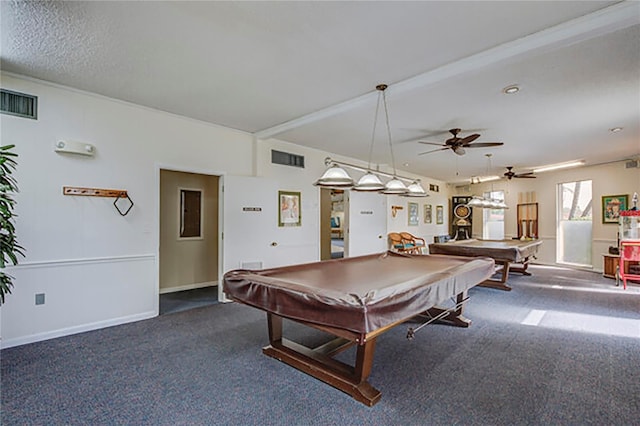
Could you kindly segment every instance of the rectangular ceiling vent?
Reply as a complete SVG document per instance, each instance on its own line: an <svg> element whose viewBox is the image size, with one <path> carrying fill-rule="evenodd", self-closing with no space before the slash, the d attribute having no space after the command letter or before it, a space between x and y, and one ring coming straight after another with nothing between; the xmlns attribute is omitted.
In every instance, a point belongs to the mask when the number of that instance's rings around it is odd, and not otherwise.
<svg viewBox="0 0 640 426"><path fill-rule="evenodd" d="M305 167L304 162L304 156L279 151L275 150L272 150L272 163L277 164L296 167L303 168Z"/></svg>
<svg viewBox="0 0 640 426"><path fill-rule="evenodd" d="M0 89L0 96L1 100L0 105L0 112L5 114L17 116L26 118L37 119L37 96L30 95L11 91L3 89Z"/></svg>

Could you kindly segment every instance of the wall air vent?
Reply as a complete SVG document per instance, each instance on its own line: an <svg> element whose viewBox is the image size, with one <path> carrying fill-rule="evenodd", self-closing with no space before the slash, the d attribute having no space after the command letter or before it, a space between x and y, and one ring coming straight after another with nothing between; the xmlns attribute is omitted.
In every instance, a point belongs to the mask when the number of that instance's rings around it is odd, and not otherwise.
<svg viewBox="0 0 640 426"><path fill-rule="evenodd" d="M303 168L305 167L304 162L304 156L283 152L275 150L272 150L272 163L277 164L296 167Z"/></svg>
<svg viewBox="0 0 640 426"><path fill-rule="evenodd" d="M636 160L628 160L625 164L625 168L640 168L640 161Z"/></svg>
<svg viewBox="0 0 640 426"><path fill-rule="evenodd" d="M26 118L37 119L37 96L30 95L11 91L3 89L0 89L0 95L1 99L0 106L0 112L5 114L17 116Z"/></svg>

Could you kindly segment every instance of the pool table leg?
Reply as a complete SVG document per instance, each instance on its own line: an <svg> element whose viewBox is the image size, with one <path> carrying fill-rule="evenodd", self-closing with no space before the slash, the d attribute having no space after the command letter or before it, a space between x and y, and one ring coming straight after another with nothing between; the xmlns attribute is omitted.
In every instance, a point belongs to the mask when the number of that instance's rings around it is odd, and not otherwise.
<svg viewBox="0 0 640 426"><path fill-rule="evenodd" d="M456 304L458 307L450 312L437 321L450 325L461 327L469 327L471 324L471 320L463 316L463 311L464 303L468 297L467 296L467 291L459 293L456 297ZM434 318L445 312L447 310L437 307L433 307L427 310L427 312L430 317Z"/></svg>
<svg viewBox="0 0 640 426"><path fill-rule="evenodd" d="M529 258L527 258L522 262L522 266L512 267L510 271L520 273L523 275L527 276L531 276L531 273L527 271L528 266L529 262Z"/></svg>
<svg viewBox="0 0 640 426"><path fill-rule="evenodd" d="M478 284L478 286L485 287L493 288L507 291L511 291L513 289L506 284L510 268L510 261L495 260L496 264L502 265L501 271L501 275L500 279L488 279Z"/></svg>
<svg viewBox="0 0 640 426"><path fill-rule="evenodd" d="M270 345L263 348L263 354L275 358L338 389L350 395L355 399L371 407L381 399L381 392L369 384L367 380L372 368L376 337L367 340L363 345L357 345L355 366L351 366L334 359L330 355L304 346L284 338L282 331L282 317L267 312L268 329Z"/></svg>

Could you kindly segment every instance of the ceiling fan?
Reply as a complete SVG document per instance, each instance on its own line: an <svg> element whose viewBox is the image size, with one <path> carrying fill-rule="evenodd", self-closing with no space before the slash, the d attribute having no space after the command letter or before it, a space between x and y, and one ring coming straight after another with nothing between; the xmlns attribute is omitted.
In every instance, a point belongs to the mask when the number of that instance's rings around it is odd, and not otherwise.
<svg viewBox="0 0 640 426"><path fill-rule="evenodd" d="M536 176L533 176L534 172L520 173L518 174L512 171L513 167L514 166L507 166L507 171L504 175L509 181L513 178L536 178Z"/></svg>
<svg viewBox="0 0 640 426"><path fill-rule="evenodd" d="M503 142L486 142L472 143L481 136L478 133L472 134L463 138L458 137L458 135L462 130L458 128L448 130L454 136L446 140L444 144L424 141L419 141L419 143L431 145L441 146L441 148L430 151L419 153L418 155L428 154L428 153L450 149L458 155L465 155L465 148L471 148L494 147L503 145Z"/></svg>

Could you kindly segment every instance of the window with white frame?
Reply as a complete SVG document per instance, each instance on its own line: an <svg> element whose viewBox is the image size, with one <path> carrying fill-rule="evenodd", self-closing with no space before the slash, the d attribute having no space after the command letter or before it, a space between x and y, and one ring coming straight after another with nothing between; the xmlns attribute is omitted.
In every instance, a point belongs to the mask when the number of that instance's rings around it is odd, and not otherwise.
<svg viewBox="0 0 640 426"><path fill-rule="evenodd" d="M483 211L483 239L500 240L504 239L504 217L505 209L495 209L485 208ZM484 192L484 199L492 199L498 201L505 201L505 196L504 191L500 190L496 191Z"/></svg>

